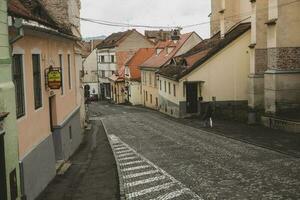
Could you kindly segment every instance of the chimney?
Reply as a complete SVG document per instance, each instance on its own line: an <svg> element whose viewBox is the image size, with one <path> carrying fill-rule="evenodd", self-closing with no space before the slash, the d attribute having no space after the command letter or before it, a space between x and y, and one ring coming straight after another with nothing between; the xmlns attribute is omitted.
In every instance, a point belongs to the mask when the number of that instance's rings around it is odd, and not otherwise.
<svg viewBox="0 0 300 200"><path fill-rule="evenodd" d="M175 42L177 42L180 38L180 29L174 29L172 32L172 34L171 39Z"/></svg>

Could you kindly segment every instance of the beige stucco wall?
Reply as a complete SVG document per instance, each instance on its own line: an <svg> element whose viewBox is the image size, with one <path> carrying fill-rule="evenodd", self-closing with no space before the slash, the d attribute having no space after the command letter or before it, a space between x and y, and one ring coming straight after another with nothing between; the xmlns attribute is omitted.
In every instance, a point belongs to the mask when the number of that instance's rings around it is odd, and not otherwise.
<svg viewBox="0 0 300 200"><path fill-rule="evenodd" d="M60 125L77 106L76 86L77 88L76 74L74 65L75 59L73 49L73 41L62 39L49 35L37 34L30 31L24 33L26 36L14 44L13 48L13 52L23 54L24 60L24 72L26 115L18 119L19 141L20 141L19 146L20 158L24 157L29 152L38 144L48 136L51 134L50 127L49 104L49 99L50 92L45 87L44 70L51 65L58 67L59 59L58 54L63 53L63 65L64 71L63 75L64 83L64 95L61 95L61 90L54 91L55 95L55 102L56 112L53 117L54 117L54 125ZM37 110L34 107L34 100L32 66L32 53L37 53L41 54L41 65L42 107ZM67 54L71 54L71 78L72 88L69 90L67 67Z"/></svg>
<svg viewBox="0 0 300 200"><path fill-rule="evenodd" d="M204 101L211 101L212 97L216 97L216 101L231 101L248 100L248 78L250 62L249 55L249 50L248 46L250 41L250 31L249 31L237 39L206 62L189 74L181 79L178 87L179 101L185 101L185 97L183 94L183 82L188 81L205 81L201 90Z"/></svg>
<svg viewBox="0 0 300 200"><path fill-rule="evenodd" d="M97 49L94 49L89 56L85 59L83 64L85 73L83 80L84 83L95 83L99 82L97 80Z"/></svg>
<svg viewBox="0 0 300 200"><path fill-rule="evenodd" d="M300 47L300 2L296 2L296 4L294 0L278 0L278 5L285 5L283 6L279 6L278 9L278 20L276 26L276 39L277 47Z"/></svg>
<svg viewBox="0 0 300 200"><path fill-rule="evenodd" d="M179 89L179 82L168 79L164 77L160 76L159 79L158 88L159 86L158 92L159 90L159 96L169 100L170 101L178 105L179 105L179 100L181 99L177 97L183 97L183 93L182 86L180 90ZM174 93L174 84L175 86L175 96ZM170 93L169 90L169 82L170 84ZM166 91L165 88L165 82L166 84ZM160 89L160 85L161 83L161 87Z"/></svg>
<svg viewBox="0 0 300 200"><path fill-rule="evenodd" d="M140 48L150 48L154 46L155 45L148 40L141 34L137 33L138 32L133 31L125 40L120 43L120 44L116 49L117 52L124 51L135 51L139 49Z"/></svg>
<svg viewBox="0 0 300 200"><path fill-rule="evenodd" d="M112 92L111 93L111 97L114 103L119 104L125 103L125 84L124 80L123 82L116 82L110 81Z"/></svg>
<svg viewBox="0 0 300 200"><path fill-rule="evenodd" d="M179 50L176 54L175 56L181 55L185 53L194 47L200 42L202 41L202 40L199 35L194 32L188 39L184 44Z"/></svg>
<svg viewBox="0 0 300 200"><path fill-rule="evenodd" d="M231 29L232 25L233 26L240 21L250 17L251 13L251 5L250 1L246 0L211 0L211 23L210 21L211 27L211 36L220 31L221 27L221 22L220 20L223 16L225 20L224 23L225 32L226 32ZM222 9L224 12L222 15L220 12ZM243 21L250 21L250 19Z"/></svg>
<svg viewBox="0 0 300 200"><path fill-rule="evenodd" d="M134 81L130 81L128 82L129 88L129 94L130 94L129 98L129 102L133 105L141 105L142 103L142 86L140 82Z"/></svg>
<svg viewBox="0 0 300 200"><path fill-rule="evenodd" d="M158 85L159 87L155 74L155 69L153 70L141 69L141 73L142 91L142 104L148 108L157 109L159 104L158 95ZM152 103L150 97L152 94ZM146 94L148 95L148 99L146 98ZM150 82L150 76L151 78L151 85ZM156 98L157 100L157 106L156 103ZM156 85L155 83L156 81Z"/></svg>

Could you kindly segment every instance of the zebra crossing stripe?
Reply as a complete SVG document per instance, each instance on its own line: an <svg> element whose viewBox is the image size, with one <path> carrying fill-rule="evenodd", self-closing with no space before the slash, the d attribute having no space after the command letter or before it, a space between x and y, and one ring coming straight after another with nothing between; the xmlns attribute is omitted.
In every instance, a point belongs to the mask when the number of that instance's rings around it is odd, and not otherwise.
<svg viewBox="0 0 300 200"><path fill-rule="evenodd" d="M137 181L126 183L127 187L131 187L140 185L149 183L165 179L167 177L163 175L160 176L158 176L150 178Z"/></svg>
<svg viewBox="0 0 300 200"><path fill-rule="evenodd" d="M125 163L120 163L121 166L126 166L136 164L142 163L145 161L141 160L136 160L138 161L133 161Z"/></svg>
<svg viewBox="0 0 300 200"><path fill-rule="evenodd" d="M128 153L125 153L117 155L119 159L120 158L127 157L127 156L136 155L132 152Z"/></svg>
<svg viewBox="0 0 300 200"><path fill-rule="evenodd" d="M143 166L139 166L127 168L126 168L121 171L127 172L136 170L143 169L151 167L150 165L141 165Z"/></svg>
<svg viewBox="0 0 300 200"><path fill-rule="evenodd" d="M154 174L160 172L157 170L151 170L149 171L142 172L126 175L122 178L126 179L135 178L146 175Z"/></svg>
<svg viewBox="0 0 300 200"><path fill-rule="evenodd" d="M174 191L164 195L162 195L153 199L150 200L169 200L180 196L184 193L190 191L187 189L184 189L180 190Z"/></svg>
<svg viewBox="0 0 300 200"><path fill-rule="evenodd" d="M167 189L175 185L174 184L173 182L172 182L168 182L170 183L164 183L166 184L159 185L145 189L135 192L128 194L129 199L132 198L133 198L145 195L146 194L153 193L151 192L156 192Z"/></svg>
<svg viewBox="0 0 300 200"><path fill-rule="evenodd" d="M116 152L117 153L119 154L133 152L129 149L125 150L124 150Z"/></svg>
<svg viewBox="0 0 300 200"><path fill-rule="evenodd" d="M136 156L130 156L132 157L127 157L119 159L119 161L123 161L137 159L139 157Z"/></svg>
<svg viewBox="0 0 300 200"><path fill-rule="evenodd" d="M114 149L117 151L124 150L126 150L129 148L125 147L118 147Z"/></svg>

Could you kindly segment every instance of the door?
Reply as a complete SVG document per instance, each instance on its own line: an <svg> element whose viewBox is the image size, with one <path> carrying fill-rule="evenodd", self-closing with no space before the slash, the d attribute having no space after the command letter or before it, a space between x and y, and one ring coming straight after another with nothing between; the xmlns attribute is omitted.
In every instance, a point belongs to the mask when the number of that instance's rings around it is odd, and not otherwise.
<svg viewBox="0 0 300 200"><path fill-rule="evenodd" d="M16 169L14 169L10 174L10 188L11 200L16 200L18 196L17 180Z"/></svg>
<svg viewBox="0 0 300 200"><path fill-rule="evenodd" d="M4 135L0 135L0 199L7 199L7 191L6 178L5 157L4 140Z"/></svg>
<svg viewBox="0 0 300 200"><path fill-rule="evenodd" d="M186 107L187 113L197 113L198 111L198 84L196 83L187 83L186 86Z"/></svg>

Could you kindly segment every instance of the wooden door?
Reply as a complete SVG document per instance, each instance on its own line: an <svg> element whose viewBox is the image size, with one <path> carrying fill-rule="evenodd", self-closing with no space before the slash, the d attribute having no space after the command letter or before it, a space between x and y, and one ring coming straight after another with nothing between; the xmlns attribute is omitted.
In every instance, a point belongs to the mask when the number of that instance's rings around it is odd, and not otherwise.
<svg viewBox="0 0 300 200"><path fill-rule="evenodd" d="M197 113L198 111L198 84L196 83L187 83L186 86L186 107L187 113Z"/></svg>

